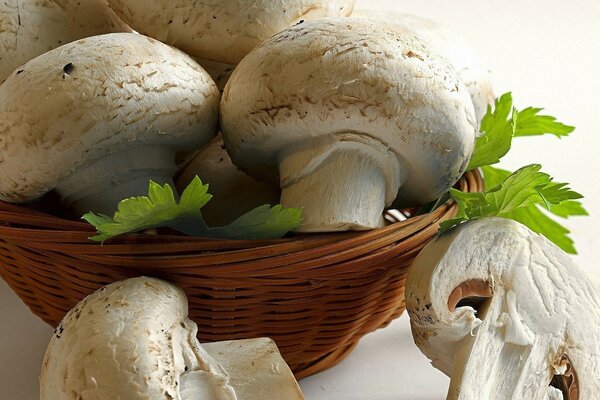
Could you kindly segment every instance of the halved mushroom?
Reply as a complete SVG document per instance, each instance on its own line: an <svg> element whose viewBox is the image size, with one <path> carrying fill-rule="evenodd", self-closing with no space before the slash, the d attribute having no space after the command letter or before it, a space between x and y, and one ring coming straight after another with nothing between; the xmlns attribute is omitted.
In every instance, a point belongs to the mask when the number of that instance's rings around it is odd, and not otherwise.
<svg viewBox="0 0 600 400"><path fill-rule="evenodd" d="M372 10L354 10L351 16L380 21L411 32L420 38L431 49L448 60L457 71L470 93L474 106L478 121L482 119L487 109L488 105L492 105L495 99L490 71L484 64L476 52L462 37L437 23L427 19L410 14L378 11Z"/></svg>
<svg viewBox="0 0 600 400"><path fill-rule="evenodd" d="M461 79L447 61L430 50L414 35L377 22L352 18L337 18L302 23L281 32L254 49L236 68L224 90L221 105L221 125L224 142L233 162L244 171L266 181L279 181L282 189L281 205L303 208L303 231L327 231L372 229L381 225L383 208L397 198L400 205L423 203L436 199L456 182L464 171L473 148L476 130L476 121L472 101Z"/></svg>
<svg viewBox="0 0 600 400"><path fill-rule="evenodd" d="M68 44L44 54L25 64L0 86L0 199L12 202L22 202L34 199L55 188L65 203L80 215L89 211L112 215L120 199L146 194L149 180L173 185L172 177L176 170L174 152L196 150L209 142L217 134L219 91L209 75L189 56L154 39L132 33L118 33L91 37Z"/></svg>
<svg viewBox="0 0 600 400"><path fill-rule="evenodd" d="M500 218L487 218L468 223L438 237L420 253L410 270L406 288L406 301L415 342L436 368L452 378L447 399L526 399L531 400L566 399L600 399L600 334L600 299L589 279L573 262L569 256L541 235L536 234L517 222Z"/></svg>
<svg viewBox="0 0 600 400"><path fill-rule="evenodd" d="M137 0L108 0L109 4L124 21L137 31L183 50L193 56L235 65L258 44L280 31L300 21L335 16L348 16L352 10L355 0L205 0L199 1L177 0L159 0L150 2Z"/></svg>
<svg viewBox="0 0 600 400"><path fill-rule="evenodd" d="M96 0L56 0L9 0L0 2L0 82L4 81L12 73L19 70L21 65L50 50L78 39L99 34L115 32L123 32L128 30L125 24L120 22L116 16L108 9L107 5L98 4ZM62 7L71 6L77 2L77 19L70 18L72 9Z"/></svg>
<svg viewBox="0 0 600 400"><path fill-rule="evenodd" d="M302 400L302 394L287 365L269 338L212 343L205 350L196 339L197 325L188 318L187 299L182 290L171 284L154 278L140 277L111 284L86 297L70 311L56 329L48 347L43 363L40 382L41 400L97 399L158 400L232 400L276 398L280 400ZM263 396L273 392L280 397Z"/></svg>

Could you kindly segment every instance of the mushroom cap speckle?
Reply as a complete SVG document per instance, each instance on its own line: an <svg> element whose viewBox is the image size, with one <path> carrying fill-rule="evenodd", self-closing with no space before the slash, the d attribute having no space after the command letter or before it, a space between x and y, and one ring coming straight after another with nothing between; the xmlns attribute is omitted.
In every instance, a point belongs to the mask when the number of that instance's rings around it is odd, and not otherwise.
<svg viewBox="0 0 600 400"><path fill-rule="evenodd" d="M109 0L109 4L122 19L137 31L179 48L194 56L231 64L236 64L257 45L274 34L299 21L334 16L348 16L352 10L355 0L206 0L199 1L175 0L140 1L136 0Z"/></svg>
<svg viewBox="0 0 600 400"><path fill-rule="evenodd" d="M128 31L126 25L119 20L106 5L97 0L8 0L0 2L0 82L7 78L10 74L23 64L43 53L72 41L86 37L106 33Z"/></svg>
<svg viewBox="0 0 600 400"><path fill-rule="evenodd" d="M414 34L377 22L352 18L336 18L302 23L281 32L256 48L239 63L225 88L221 103L221 124L225 145L234 163L243 170L265 180L277 180L279 160L299 149L345 141L352 135L378 142L395 154L402 169L402 198L405 203L425 202L437 198L457 181L465 169L473 149L476 132L476 120L470 96L459 76L446 60L431 51Z"/></svg>
<svg viewBox="0 0 600 400"><path fill-rule="evenodd" d="M177 287L159 279L140 277L114 283L99 290L85 298L70 311L56 329L46 352L42 367L40 383L41 400L89 399L94 400L123 399L132 400L182 400L201 399L236 400L233 390L228 384L228 376L216 361L202 349L196 338L197 326L188 319L187 299L183 291ZM198 396L198 390L207 397ZM195 389L196 396L191 396Z"/></svg>
<svg viewBox="0 0 600 400"><path fill-rule="evenodd" d="M131 33L116 33L87 38L68 44L44 54L25 64L0 86L0 199L12 202L26 201L43 195L76 170L89 166L104 156L140 145L168 146L174 150L192 150L209 142L216 133L219 98L218 89L207 73L187 55L154 39Z"/></svg>

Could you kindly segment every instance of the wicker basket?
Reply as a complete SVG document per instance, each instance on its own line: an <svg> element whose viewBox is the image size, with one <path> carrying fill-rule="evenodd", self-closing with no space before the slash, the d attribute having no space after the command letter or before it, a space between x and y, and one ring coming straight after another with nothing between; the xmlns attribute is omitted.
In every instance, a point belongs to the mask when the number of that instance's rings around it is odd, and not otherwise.
<svg viewBox="0 0 600 400"><path fill-rule="evenodd" d="M22 207L0 202L0 275L32 310L47 323L55 326L76 303L103 285L129 277L145 275L163 278L181 286L188 295L191 318L198 324L200 341L213 341L268 336L275 340L284 357L298 377L308 376L334 365L350 352L362 336L386 325L404 311L404 282L408 267L418 252L436 233L439 221L455 215L454 204L448 203L429 214L411 218L374 231L300 236L272 241L243 241L211 240L179 236L157 235L128 235L101 245L87 240L94 230L85 223L63 219ZM480 191L483 187L481 176L475 172L468 172L457 185L464 191Z"/></svg>

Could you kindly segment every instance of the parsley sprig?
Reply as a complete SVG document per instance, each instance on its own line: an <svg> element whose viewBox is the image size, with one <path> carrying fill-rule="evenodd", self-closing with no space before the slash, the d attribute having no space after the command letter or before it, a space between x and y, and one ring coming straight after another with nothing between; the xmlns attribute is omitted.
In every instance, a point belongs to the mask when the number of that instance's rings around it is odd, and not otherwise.
<svg viewBox="0 0 600 400"><path fill-rule="evenodd" d="M220 227L208 227L202 216L201 208L211 200L212 195L208 193L208 185L203 184L200 179L196 176L182 193L179 202L176 199L172 188L167 184L162 186L152 181L149 184L148 196L133 197L122 200L118 205L118 209L112 218L104 214L87 213L82 218L94 226L98 234L89 239L102 242L113 237L128 233L159 227L169 227L192 236L231 239L270 239L279 238L300 226L301 222L301 210L294 208L283 208L279 205L272 207L268 205L261 206L243 215L228 225Z"/></svg>
<svg viewBox="0 0 600 400"><path fill-rule="evenodd" d="M480 126L481 134L476 141L475 148L468 169L480 168L484 176L486 191L482 193L465 193L451 188L450 197L458 204L459 210L456 218L443 222L440 226L441 233L466 221L489 216L497 216L513 219L527 226L534 231L543 235L567 252L576 253L575 245L569 235L570 231L550 217L550 214L564 218L587 215L587 212L579 201L583 196L569 188L567 183L555 183L548 174L541 172L541 164L532 164L521 168L513 173L493 166L511 149L513 137L551 134L561 138L570 134L575 128L557 121L554 117L540 114L541 108L528 107L520 111L513 107L512 93L507 93L497 98L493 108L489 106Z"/></svg>

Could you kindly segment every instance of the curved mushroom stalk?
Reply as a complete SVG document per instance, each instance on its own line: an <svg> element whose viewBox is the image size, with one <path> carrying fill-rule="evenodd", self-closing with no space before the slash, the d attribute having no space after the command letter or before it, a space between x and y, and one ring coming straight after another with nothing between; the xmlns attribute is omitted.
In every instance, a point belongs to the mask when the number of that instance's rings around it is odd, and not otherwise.
<svg viewBox="0 0 600 400"><path fill-rule="evenodd" d="M406 300L415 343L437 368L452 378L447 399L529 399L534 400L557 399L600 399L600 304L600 300L590 281L566 254L545 238L532 232L517 222L499 218L490 218L471 222L441 236L427 246L415 260L407 279Z"/></svg>
<svg viewBox="0 0 600 400"><path fill-rule="evenodd" d="M40 386L42 400L92 399L160 399L189 400L200 399L233 400L237 398L226 371L205 351L196 339L197 325L187 318L187 300L182 290L161 280L143 277L115 283L105 287L86 298L67 314L56 330L47 349L42 368Z"/></svg>

